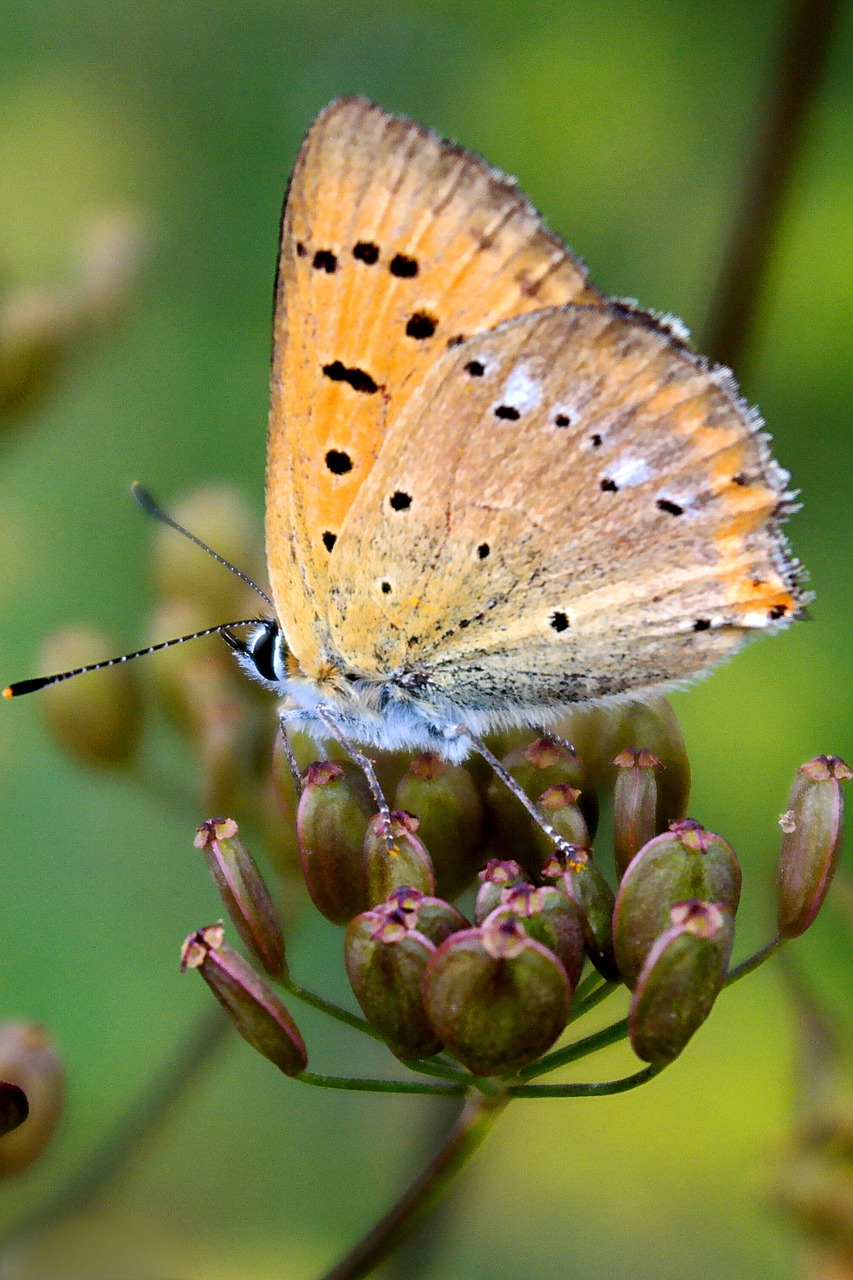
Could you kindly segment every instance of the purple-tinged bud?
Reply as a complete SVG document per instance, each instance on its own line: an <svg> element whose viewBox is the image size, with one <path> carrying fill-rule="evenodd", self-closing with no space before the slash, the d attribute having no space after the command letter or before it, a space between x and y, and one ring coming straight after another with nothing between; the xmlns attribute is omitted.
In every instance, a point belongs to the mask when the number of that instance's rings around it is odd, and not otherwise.
<svg viewBox="0 0 853 1280"><path fill-rule="evenodd" d="M352 989L368 1021L383 1038L396 1056L402 1059L432 1056L443 1047L427 1020L423 997L423 980L427 965L435 950L434 944L409 923L405 909L397 907L390 901L378 908L361 914L351 921L345 939L345 964Z"/></svg>
<svg viewBox="0 0 853 1280"><path fill-rule="evenodd" d="M355 766L327 761L309 765L297 815L297 829L302 869L311 899L320 912L333 923L346 923L369 906L366 873L363 852L366 832L375 808L365 777Z"/></svg>
<svg viewBox="0 0 853 1280"><path fill-rule="evenodd" d="M502 763L531 800L535 801L549 789L564 783L580 792L579 803L590 832L594 832L597 826L598 810L596 793L588 787L581 762L575 754L562 744L545 737L541 737L526 745L514 748L504 758ZM499 778L494 777L488 788L486 802L491 821L494 845L501 856L516 858L523 863L534 840L533 832L535 825L524 808Z"/></svg>
<svg viewBox="0 0 853 1280"><path fill-rule="evenodd" d="M419 837L429 851L436 878L437 890L442 897L453 899L471 883L480 864L484 817L483 805L470 773L464 765L448 765L434 753L426 752L416 757L395 791L394 808L415 814L419 820Z"/></svg>
<svg viewBox="0 0 853 1280"><path fill-rule="evenodd" d="M572 995L563 965L548 948L528 937L518 918L497 913L481 928L455 934L437 949L427 967L424 983L424 998L429 1021L444 1044L472 1073L483 1076L505 1074L535 1060L553 1044L567 1024Z"/></svg>
<svg viewBox="0 0 853 1280"><path fill-rule="evenodd" d="M685 819L672 824L671 830L647 843L631 862L621 880L613 918L614 942L619 970L625 983L633 989L650 950L658 937L671 926L670 911L675 903L691 899L722 903L734 916L739 903L741 887L741 870L731 846L721 837L706 830L697 822Z"/></svg>
<svg viewBox="0 0 853 1280"><path fill-rule="evenodd" d="M305 1070L307 1063L307 1050L300 1034L288 1010L266 981L247 961L224 942L224 931L221 924L206 927L188 936L181 951L181 971L193 968L198 970L245 1040L287 1075L294 1076Z"/></svg>
<svg viewBox="0 0 853 1280"><path fill-rule="evenodd" d="M545 867L543 874L556 878L570 899L580 908L585 926L585 941L587 953L594 966L605 979L612 982L619 981L619 973L614 955L612 929L614 898L613 892L592 859L588 850L578 849L564 861L556 855Z"/></svg>
<svg viewBox="0 0 853 1280"><path fill-rule="evenodd" d="M503 894L504 906L496 910L509 911L519 919L528 936L548 947L562 963L573 992L579 981L585 961L586 920L582 909L563 891L551 886L534 887L526 884L520 884L506 889Z"/></svg>
<svg viewBox="0 0 853 1280"><path fill-rule="evenodd" d="M642 1060L652 1063L665 1063L678 1056L694 1033L707 1017L724 983L734 935L734 919L730 910L721 904L694 900L674 905L670 912L671 924L656 940L648 954L635 987L629 1018L629 1033L633 1049Z"/></svg>
<svg viewBox="0 0 853 1280"><path fill-rule="evenodd" d="M649 750L629 747L619 753L613 761L618 770L614 791L614 826L613 839L616 870L620 879L639 850L659 832L656 821L658 793L656 772L662 764Z"/></svg>
<svg viewBox="0 0 853 1280"><path fill-rule="evenodd" d="M410 889L398 889L390 895L389 901L408 903L415 894L419 900L412 910L413 927L437 946L454 933L470 927L470 923L455 906L438 897L422 894Z"/></svg>
<svg viewBox="0 0 853 1280"><path fill-rule="evenodd" d="M244 843L238 836L238 827L233 819L209 819L199 827L193 844L204 851L208 866L227 911L247 948L272 977L280 978L286 970L284 942L278 917L270 894L258 868Z"/></svg>
<svg viewBox="0 0 853 1280"><path fill-rule="evenodd" d="M48 727L62 749L77 762L88 766L121 768L131 765L136 758L142 735L144 718L139 673L133 664L120 663L102 670L95 676L67 680L45 687L38 701ZM38 664L46 671L65 671L114 657L121 651L119 642L98 629L75 625L54 633L42 647Z"/></svg>
<svg viewBox="0 0 853 1280"><path fill-rule="evenodd" d="M832 881L843 840L844 824L844 803L840 783L853 777L853 770L839 757L819 756L799 768L790 794L788 812L779 820L783 831L778 877L778 926L781 937L791 938L801 935L814 921Z"/></svg>
<svg viewBox="0 0 853 1280"><path fill-rule="evenodd" d="M364 860L368 900L371 905L382 903L397 887L414 888L427 896L435 893L435 878L429 855L417 835L418 819L401 809L391 814L391 836L394 844L389 848L385 826L381 815L375 814L369 822L364 840Z"/></svg>
<svg viewBox="0 0 853 1280"><path fill-rule="evenodd" d="M565 782L546 789L536 802L537 809L563 840L569 845L585 849L590 845L590 832L578 801L581 793ZM531 853L526 864L533 875L539 876L554 854L555 850L554 843L538 825L530 823L530 841Z"/></svg>
<svg viewBox="0 0 853 1280"><path fill-rule="evenodd" d="M52 1138L61 1117L65 1098L64 1072L59 1055L44 1029L37 1024L18 1022L0 1023L0 1078L10 1086L3 1100L7 1123L19 1117L18 1123L0 1137L0 1177L15 1174L27 1168L36 1161ZM25 1095L23 1116L19 1099L14 1098L12 1090L15 1085Z"/></svg>
<svg viewBox="0 0 853 1280"><path fill-rule="evenodd" d="M480 926L489 914L503 902L502 894L506 887L524 882L524 875L518 862L514 860L503 860L495 858L488 861L486 867L478 874L482 884L478 890L475 907L475 923Z"/></svg>
<svg viewBox="0 0 853 1280"><path fill-rule="evenodd" d="M5 1080L0 1080L0 1138L20 1127L28 1117L29 1111L29 1105L25 1092L17 1085Z"/></svg>

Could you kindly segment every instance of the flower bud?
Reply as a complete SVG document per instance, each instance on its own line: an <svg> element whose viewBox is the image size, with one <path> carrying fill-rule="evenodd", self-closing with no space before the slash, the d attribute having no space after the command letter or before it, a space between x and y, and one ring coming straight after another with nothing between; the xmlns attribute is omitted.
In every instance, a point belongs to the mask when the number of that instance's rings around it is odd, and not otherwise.
<svg viewBox="0 0 853 1280"><path fill-rule="evenodd" d="M415 814L419 820L419 837L429 851L435 873L437 888L442 897L453 899L471 882L480 864L483 827L483 806L470 773L463 765L451 765L444 762L435 753L427 752L415 757L396 789L393 807Z"/></svg>
<svg viewBox="0 0 853 1280"><path fill-rule="evenodd" d="M4 1080L0 1080L0 1138L20 1127L28 1117L29 1105L25 1092L19 1086Z"/></svg>
<svg viewBox="0 0 853 1280"><path fill-rule="evenodd" d="M423 998L423 978L428 963L435 950L434 944L414 927L405 910L390 902L356 917L348 927L345 942L345 964L352 989L368 1021L382 1036L393 1053L401 1059L432 1056L443 1047L427 1020Z"/></svg>
<svg viewBox="0 0 853 1280"><path fill-rule="evenodd" d="M437 946L453 933L470 928L470 924L458 909L441 898L423 894L421 891L405 886L393 891L384 904L375 909L379 910L389 906L403 911L412 929L416 929Z"/></svg>
<svg viewBox="0 0 853 1280"><path fill-rule="evenodd" d="M300 1034L290 1014L278 996L261 976L236 952L224 942L224 932L220 923L202 929L188 936L182 949L181 960L182 972L193 967L198 970L245 1040L287 1075L297 1075L307 1067L307 1052Z"/></svg>
<svg viewBox="0 0 853 1280"><path fill-rule="evenodd" d="M618 770L614 791L613 840L616 871L620 879L637 852L657 834L656 816L657 812L657 783L656 770L660 768L660 761L648 750L629 747L619 753L613 761Z"/></svg>
<svg viewBox="0 0 853 1280"><path fill-rule="evenodd" d="M522 883L524 876L519 863L514 860L490 859L479 875L481 885L478 891L475 907L475 923L480 926L495 908L501 905L503 900L503 890L509 886Z"/></svg>
<svg viewBox="0 0 853 1280"><path fill-rule="evenodd" d="M267 887L256 864L242 840L238 838L238 828L233 819L210 819L199 827L193 844L204 851L208 866L227 911L247 948L273 978L280 978L285 971L284 941L277 914Z"/></svg>
<svg viewBox="0 0 853 1280"><path fill-rule="evenodd" d="M798 769L789 800L789 809L780 822L783 828L778 885L778 924L780 936L787 938L799 936L812 924L823 902L834 875L843 839L844 806L840 783L853 777L853 770L839 757L818 756Z"/></svg>
<svg viewBox="0 0 853 1280"><path fill-rule="evenodd" d="M691 899L719 903L734 915L740 899L741 871L731 846L719 836L707 831L691 819L672 824L671 830L649 842L632 861L622 879L616 901L613 922L615 951L620 973L626 984L633 989L648 955L657 938L671 926L670 911L676 903Z"/></svg>
<svg viewBox="0 0 853 1280"><path fill-rule="evenodd" d="M326 761L309 766L298 808L297 828L303 873L312 900L320 912L333 923L346 923L369 906L363 850L367 827L375 808L366 780L358 767Z"/></svg>
<svg viewBox="0 0 853 1280"><path fill-rule="evenodd" d="M80 676L45 687L39 698L39 704L49 728L63 750L79 763L89 766L129 766L136 757L143 729L143 709L138 673L132 664L120 663L95 673ZM75 625L54 633L40 651L39 665L47 672L62 672L115 657L120 651L120 643L94 628Z"/></svg>
<svg viewBox="0 0 853 1280"><path fill-rule="evenodd" d="M724 983L733 942L734 922L732 913L723 905L693 900L675 905L670 912L671 926L658 937L649 952L636 984L629 1017L629 1033L633 1049L642 1060L652 1063L665 1063L678 1056L694 1033L707 1017Z"/></svg>
<svg viewBox="0 0 853 1280"><path fill-rule="evenodd" d="M53 385L60 370L73 332L73 318L66 300L57 291L24 289L0 295L0 419L5 419L35 403Z"/></svg>
<svg viewBox="0 0 853 1280"><path fill-rule="evenodd" d="M503 893L504 904L498 911L510 912L519 919L528 936L541 943L554 953L564 966L573 993L580 978L585 961L586 922L583 911L565 892L551 886L534 887L525 883L506 888Z"/></svg>
<svg viewBox="0 0 853 1280"><path fill-rule="evenodd" d="M592 963L605 979L612 982L620 980L613 949L612 924L614 900L613 892L592 859L588 850L578 849L563 861L557 854L543 870L544 875L557 879L569 898L579 906L584 921L586 950Z"/></svg>
<svg viewBox="0 0 853 1280"><path fill-rule="evenodd" d="M15 1127L0 1139L0 1177L20 1172L30 1166L41 1154L53 1136L63 1109L65 1094L64 1073L58 1053L44 1030L34 1023L8 1022L0 1025L0 1079L23 1091L28 1109ZM7 1093L6 1102L7 1116L10 1121L21 1115L20 1100Z"/></svg>
<svg viewBox="0 0 853 1280"><path fill-rule="evenodd" d="M424 983L424 999L429 1020L442 1042L474 1075L502 1075L535 1060L553 1044L567 1024L572 995L563 965L549 949L527 935L519 920L511 916L498 920L493 916L480 928L454 934L436 950L427 967Z"/></svg>
<svg viewBox="0 0 853 1280"><path fill-rule="evenodd" d="M539 737L534 742L512 749L501 762L532 801L537 800L546 790L564 783L580 792L579 803L590 831L595 832L598 815L597 796L588 786L580 760L571 750L546 737ZM499 778L494 777L489 785L486 798L496 849L502 857L529 861L534 826L529 814Z"/></svg>
<svg viewBox="0 0 853 1280"><path fill-rule="evenodd" d="M369 822L364 842L364 860L367 882L368 901L373 905L381 903L396 889L401 887L414 888L427 895L435 893L435 878L429 854L416 834L419 825L417 817L398 809L391 814L391 831L392 843L389 847L385 825L381 815L375 813Z"/></svg>
<svg viewBox="0 0 853 1280"><path fill-rule="evenodd" d="M590 833L578 801L581 793L565 782L546 789L536 802L537 809L548 823L568 845L586 849L590 843ZM525 864L534 876L539 876L554 854L555 844L542 828L531 822L530 827L530 854Z"/></svg>

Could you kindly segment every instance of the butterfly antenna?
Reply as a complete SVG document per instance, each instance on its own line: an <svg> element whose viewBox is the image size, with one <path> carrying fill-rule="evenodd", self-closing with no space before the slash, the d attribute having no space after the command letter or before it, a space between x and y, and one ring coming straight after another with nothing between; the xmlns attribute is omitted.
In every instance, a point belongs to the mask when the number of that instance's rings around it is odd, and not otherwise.
<svg viewBox="0 0 853 1280"><path fill-rule="evenodd" d="M253 618L221 624L155 644L136 651L53 675L24 680L10 685L2 690L2 697L8 699L37 691L47 686L58 683L79 675L107 668L193 640L214 634L221 634L232 647L239 647L239 642L229 633L233 627L257 627L258 618Z"/></svg>
<svg viewBox="0 0 853 1280"><path fill-rule="evenodd" d="M149 492L138 482L132 482L131 487L131 494L145 513L184 536L242 580L260 596L272 611L274 607L268 596L251 578L172 518L157 503Z"/></svg>

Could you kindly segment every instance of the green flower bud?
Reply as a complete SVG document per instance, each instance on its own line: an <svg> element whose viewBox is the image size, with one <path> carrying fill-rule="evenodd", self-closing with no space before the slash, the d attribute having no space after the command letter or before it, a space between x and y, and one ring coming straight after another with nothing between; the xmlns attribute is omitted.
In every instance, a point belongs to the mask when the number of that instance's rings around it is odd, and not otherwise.
<svg viewBox="0 0 853 1280"><path fill-rule="evenodd" d="M613 839L616 870L620 880L636 853L658 833L656 818L658 793L656 770L660 768L660 761L648 750L629 747L619 753L613 762L619 771L616 778L614 793L614 826Z"/></svg>
<svg viewBox="0 0 853 1280"><path fill-rule="evenodd" d="M577 801L582 793L565 782L546 789L536 802L537 809L558 834L570 845L585 849L590 845L590 833L582 811ZM544 866L548 864L555 851L553 842L541 827L530 821L530 855L525 864L533 876L539 876Z"/></svg>
<svg viewBox="0 0 853 1280"><path fill-rule="evenodd" d="M368 902L373 905L381 903L396 889L401 887L414 888L427 895L435 893L435 878L429 854L416 834L419 824L415 816L398 809L391 814L391 835L393 842L390 849L382 816L376 813L369 822L364 842L364 860L367 882Z"/></svg>
<svg viewBox="0 0 853 1280"><path fill-rule="evenodd" d="M475 907L475 923L480 926L484 921L503 901L502 894L506 887L524 882L524 875L518 861L495 859L490 860L479 874L481 885L477 895Z"/></svg>
<svg viewBox="0 0 853 1280"><path fill-rule="evenodd" d="M0 1025L0 1079L23 1091L28 1110L24 1109L22 1117L20 1100L7 1093L6 1102L7 1121L20 1118L18 1124L0 1138L0 1177L18 1173L34 1163L51 1140L61 1117L65 1098L64 1072L59 1055L44 1029L33 1023L8 1022Z"/></svg>
<svg viewBox="0 0 853 1280"><path fill-rule="evenodd" d="M224 932L220 923L202 929L188 936L182 949L181 960L182 971L193 968L198 970L245 1040L287 1075L294 1076L306 1069L307 1052L301 1036L290 1014L276 993L248 962L224 942Z"/></svg>
<svg viewBox="0 0 853 1280"><path fill-rule="evenodd" d="M20 1127L28 1117L29 1105L25 1092L19 1086L4 1080L0 1080L0 1138Z"/></svg>
<svg viewBox="0 0 853 1280"><path fill-rule="evenodd" d="M778 924L780 936L787 938L799 936L812 924L823 902L834 875L843 839L844 823L844 806L840 783L853 777L853 771L840 757L818 756L798 769L789 800L789 808L779 821L783 831L778 880Z"/></svg>
<svg viewBox="0 0 853 1280"><path fill-rule="evenodd" d="M498 911L510 912L519 919L528 936L548 947L562 963L573 992L579 980L585 963L586 920L582 909L563 891L551 886L534 887L526 884L518 884L505 889L502 896L504 904Z"/></svg>
<svg viewBox="0 0 853 1280"><path fill-rule="evenodd" d="M424 894L421 891L405 886L394 890L382 906L395 908L404 911L411 928L416 929L437 946L453 933L470 928L470 923L457 908L440 898Z"/></svg>
<svg viewBox="0 0 853 1280"><path fill-rule="evenodd" d="M584 920L586 950L592 963L605 979L612 982L620 981L613 948L612 925L614 901L613 892L592 859L589 850L578 849L569 857L564 860L556 854L543 870L543 875L556 879L567 895L580 909Z"/></svg>
<svg viewBox="0 0 853 1280"><path fill-rule="evenodd" d="M47 686L40 694L39 705L50 730L64 751L79 763L89 766L125 767L131 765L136 758L143 730L143 708L138 672L132 664L121 663L100 671ZM51 636L41 650L39 665L47 672L61 672L115 657L121 644L93 627L74 626L65 628Z"/></svg>
<svg viewBox="0 0 853 1280"><path fill-rule="evenodd" d="M419 837L429 850L436 877L437 891L448 900L454 898L471 882L482 860L483 806L470 773L463 765L447 765L435 753L427 752L415 757L395 791L394 808L415 814L419 820Z"/></svg>
<svg viewBox="0 0 853 1280"><path fill-rule="evenodd" d="M412 919L404 909L390 902L356 917L348 927L345 942L345 964L352 989L368 1021L382 1036L393 1053L401 1059L432 1056L443 1047L427 1020L423 998L423 978L428 963L435 950L435 945L412 925Z"/></svg>
<svg viewBox="0 0 853 1280"><path fill-rule="evenodd" d="M29 289L6 293L0 297L0 420L31 407L53 385L60 370L73 332L73 317L66 301L57 291Z"/></svg>
<svg viewBox="0 0 853 1280"><path fill-rule="evenodd" d="M501 762L532 801L536 800L549 788L565 784L580 791L579 803L590 831L595 832L598 815L597 797L586 781L583 767L577 756L565 746L542 736L526 746L514 747ZM488 788L486 799L496 850L502 857L518 859L523 864L531 858L530 849L535 840L533 830L535 826L524 808L499 778L494 776Z"/></svg>
<svg viewBox="0 0 853 1280"><path fill-rule="evenodd" d="M247 948L272 977L280 978L286 970L284 944L280 923L269 892L258 868L244 843L238 837L238 828L233 819L210 819L199 827L193 844L204 851L208 866L227 911Z"/></svg>
<svg viewBox="0 0 853 1280"><path fill-rule="evenodd" d="M632 861L621 881L613 917L614 944L619 971L626 984L633 989L648 955L657 938L671 925L670 910L676 903L692 899L719 903L734 915L740 899L741 873L736 856L728 843L691 820L684 820L673 824L669 832L650 841Z"/></svg>
<svg viewBox="0 0 853 1280"><path fill-rule="evenodd" d="M429 1020L443 1044L474 1074L487 1076L508 1073L536 1059L554 1043L568 1022L571 994L564 967L550 950L527 935L519 920L512 916L502 919L491 917L482 928L463 931L450 937L436 950L427 967L424 983L424 999Z"/></svg>
<svg viewBox="0 0 853 1280"><path fill-rule="evenodd" d="M333 923L346 923L369 906L367 883L363 851L367 828L375 807L365 778L357 767L327 761L309 765L298 809L297 829L303 873L312 900L320 912Z"/></svg>
<svg viewBox="0 0 853 1280"><path fill-rule="evenodd" d="M636 984L629 1017L629 1033L633 1049L642 1060L652 1063L669 1062L680 1054L693 1034L707 1017L724 983L733 942L734 922L732 913L723 905L697 901L675 904L670 912L671 926L658 937L649 952Z"/></svg>

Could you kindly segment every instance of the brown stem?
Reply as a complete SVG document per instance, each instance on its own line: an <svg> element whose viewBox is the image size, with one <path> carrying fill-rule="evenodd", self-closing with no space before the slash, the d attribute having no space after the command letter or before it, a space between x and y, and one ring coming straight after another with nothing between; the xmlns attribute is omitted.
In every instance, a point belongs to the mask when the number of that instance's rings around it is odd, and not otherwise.
<svg viewBox="0 0 853 1280"><path fill-rule="evenodd" d="M715 360L731 367L740 366L755 330L770 260L776 243L790 180L801 152L809 111L816 97L841 7L840 0L793 0L770 90L763 129L753 148L721 271L712 299L702 348Z"/></svg>
<svg viewBox="0 0 853 1280"><path fill-rule="evenodd" d="M505 1095L487 1097L475 1092L467 1099L461 1115L438 1152L395 1204L349 1253L324 1274L321 1280L356 1280L368 1274L401 1243L444 1192L452 1179L483 1141L509 1100Z"/></svg>
<svg viewBox="0 0 853 1280"><path fill-rule="evenodd" d="M5 1231L0 1239L0 1267L16 1251L27 1246L33 1237L87 1207L134 1159L197 1080L202 1070L208 1066L230 1033L231 1022L219 1006L215 1005L204 1013L177 1048L169 1060L127 1112L118 1119L103 1141L84 1161L68 1182L50 1198L39 1204Z"/></svg>

